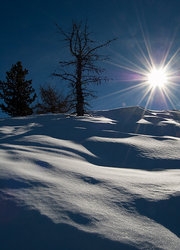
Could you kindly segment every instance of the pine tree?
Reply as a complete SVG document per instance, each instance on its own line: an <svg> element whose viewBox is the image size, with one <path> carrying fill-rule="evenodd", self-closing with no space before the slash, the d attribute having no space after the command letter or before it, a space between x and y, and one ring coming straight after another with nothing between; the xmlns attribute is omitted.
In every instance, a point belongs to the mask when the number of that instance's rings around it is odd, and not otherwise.
<svg viewBox="0 0 180 250"><path fill-rule="evenodd" d="M28 74L28 70L24 68L24 70L22 64L19 60L16 64L12 65L12 66L11 70L6 72L6 81L0 81L0 97L3 101L4 102L0 104L0 109L1 107L2 111L13 117L18 116L24 116L29 115L33 113L33 111L30 105L33 103L36 97L35 91L32 87L32 80L27 80L25 79L27 74Z"/></svg>

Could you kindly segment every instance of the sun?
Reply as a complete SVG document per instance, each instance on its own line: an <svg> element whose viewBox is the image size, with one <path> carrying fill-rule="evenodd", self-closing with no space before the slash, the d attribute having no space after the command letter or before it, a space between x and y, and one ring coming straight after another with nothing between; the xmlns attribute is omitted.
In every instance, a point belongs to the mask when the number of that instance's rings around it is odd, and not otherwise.
<svg viewBox="0 0 180 250"><path fill-rule="evenodd" d="M106 97L116 95L119 101L119 96L125 100L123 103L130 103L131 106L136 102L138 106L145 106L145 108L162 109L166 109L173 108L175 111L179 106L180 76L180 66L179 62L180 58L180 47L176 41L176 31L174 35L165 42L160 37L156 39L152 36L149 33L144 27L139 16L138 19L139 29L141 33L135 37L123 47L122 51L115 53L114 61L108 62L112 65L118 67L118 73L116 73L117 78L117 82L122 83L124 86L120 86L118 90L106 95Z"/></svg>
<svg viewBox="0 0 180 250"><path fill-rule="evenodd" d="M168 81L167 73L166 73L165 69L161 68L157 69L158 68L153 68L147 75L147 81L150 85L150 87L154 89L158 87L159 88L161 89L164 88Z"/></svg>

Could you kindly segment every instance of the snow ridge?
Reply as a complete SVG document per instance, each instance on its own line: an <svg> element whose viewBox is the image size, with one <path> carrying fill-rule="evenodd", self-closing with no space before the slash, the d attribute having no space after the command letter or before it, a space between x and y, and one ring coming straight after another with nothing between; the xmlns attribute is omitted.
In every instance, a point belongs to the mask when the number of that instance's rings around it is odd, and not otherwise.
<svg viewBox="0 0 180 250"><path fill-rule="evenodd" d="M32 250L37 249L43 250L56 249L73 250L93 249L98 250L115 249L175 249L180 250L180 211L180 113L176 111L152 111L137 107L130 107L120 109L94 112L84 117L57 114L53 115L42 115L0 120L0 228L0 242L3 250L22 249Z"/></svg>

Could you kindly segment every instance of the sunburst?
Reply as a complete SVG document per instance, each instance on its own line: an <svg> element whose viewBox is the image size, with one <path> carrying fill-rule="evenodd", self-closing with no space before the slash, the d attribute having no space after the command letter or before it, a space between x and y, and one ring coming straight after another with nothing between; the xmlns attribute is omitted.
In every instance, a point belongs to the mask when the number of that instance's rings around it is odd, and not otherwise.
<svg viewBox="0 0 180 250"><path fill-rule="evenodd" d="M172 108L176 109L176 105L178 102L177 91L179 91L180 75L180 69L179 56L180 48L173 47L175 42L175 35L172 39L167 46L163 51L157 47L153 50L155 46L153 45L153 49L150 41L145 34L141 26L142 35L143 39L139 43L136 39L136 48L132 52L132 58L134 59L128 59L120 54L116 55L116 59L114 59L113 65L114 65L121 69L120 72L124 72L122 77L121 73L119 79L119 84L126 81L132 83L131 87L125 88L118 91L119 95L124 93L130 96L135 96L135 93L138 93L138 96L141 96L138 101L137 105L141 105L141 103L145 103L145 107L150 107L152 103L155 98L159 98L162 104L163 101L165 107L169 108L168 106L170 103ZM128 52L128 57L130 58L130 52Z"/></svg>

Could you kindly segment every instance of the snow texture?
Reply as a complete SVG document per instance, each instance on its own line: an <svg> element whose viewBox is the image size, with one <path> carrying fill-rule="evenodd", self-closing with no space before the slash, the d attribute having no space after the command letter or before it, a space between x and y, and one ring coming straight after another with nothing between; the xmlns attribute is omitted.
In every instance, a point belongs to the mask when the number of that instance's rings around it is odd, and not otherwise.
<svg viewBox="0 0 180 250"><path fill-rule="evenodd" d="M180 118L180 113L176 111L153 111L145 110L139 107L130 107L113 110L93 112L85 117L79 117L68 115L44 115L4 119L0 119L0 245L2 250L60 250L80 250L89 249L98 250L121 249L125 250L144 249L180 250Z"/></svg>

